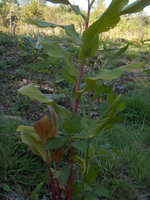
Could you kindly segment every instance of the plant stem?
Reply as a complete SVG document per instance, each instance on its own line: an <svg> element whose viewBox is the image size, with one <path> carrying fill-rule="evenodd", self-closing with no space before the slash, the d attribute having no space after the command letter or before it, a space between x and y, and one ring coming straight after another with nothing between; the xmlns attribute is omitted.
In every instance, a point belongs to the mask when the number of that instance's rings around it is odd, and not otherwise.
<svg viewBox="0 0 150 200"><path fill-rule="evenodd" d="M51 170L49 166L47 166L47 169L50 183L50 190L52 194L52 200L56 200L56 197L54 185L54 180L53 179Z"/></svg>
<svg viewBox="0 0 150 200"><path fill-rule="evenodd" d="M87 142L86 157L86 166L84 167L86 167L84 175L84 182L86 182L87 175L88 169L88 167L89 163L88 165L89 161L89 151L90 139L88 139Z"/></svg>
<svg viewBox="0 0 150 200"><path fill-rule="evenodd" d="M70 171L68 179L68 186L67 190L68 188L67 195L67 200L72 200L72 186L73 172L73 160L72 162L73 154L73 147L70 145L69 144L68 151L69 159L68 163L70 164Z"/></svg>
<svg viewBox="0 0 150 200"><path fill-rule="evenodd" d="M78 79L77 77L75 92L78 92L76 91L80 90L81 79L82 77L83 72L84 64L80 64L82 65L79 67L78 73L78 77L77 75ZM74 114L78 111L79 99L77 98L75 98L73 105L73 114Z"/></svg>
<svg viewBox="0 0 150 200"><path fill-rule="evenodd" d="M70 173L68 178L67 191L67 200L72 200L72 189L73 173L73 160L72 162L73 154L73 148L69 143L68 151L69 159L70 169ZM83 73L84 65L84 63L82 63L79 68L78 71L77 79L76 83L75 92L79 91L80 90L80 86ZM91 6L90 1L91 0L88 0L88 9L87 18L85 24L85 31L88 27L89 25L90 13L92 4ZM77 113L78 111L79 102L79 98L75 98L73 105L73 114Z"/></svg>
<svg viewBox="0 0 150 200"><path fill-rule="evenodd" d="M58 196L58 200L62 200L61 196L60 183L59 179L56 180L57 184ZM56 163L56 169L59 170L59 165L60 164Z"/></svg>

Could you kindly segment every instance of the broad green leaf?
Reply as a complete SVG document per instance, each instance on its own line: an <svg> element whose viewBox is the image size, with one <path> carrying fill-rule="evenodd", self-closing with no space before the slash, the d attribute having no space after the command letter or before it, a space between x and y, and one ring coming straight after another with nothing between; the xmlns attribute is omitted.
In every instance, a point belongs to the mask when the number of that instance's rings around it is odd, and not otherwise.
<svg viewBox="0 0 150 200"><path fill-rule="evenodd" d="M74 142L70 145L73 147L77 150L83 153L85 153L87 149L87 141L85 140L86 141L80 140L78 140Z"/></svg>
<svg viewBox="0 0 150 200"><path fill-rule="evenodd" d="M60 186L65 186L67 182L69 174L70 169L70 165L69 164L64 166L60 169L62 170L57 171L54 176L54 178L60 178Z"/></svg>
<svg viewBox="0 0 150 200"><path fill-rule="evenodd" d="M133 13L139 12L143 10L146 6L150 5L150 0L136 0L136 1L124 8L120 13L120 15L128 14Z"/></svg>
<svg viewBox="0 0 150 200"><path fill-rule="evenodd" d="M76 92L77 99L78 97L79 99L81 95L85 92L91 92L89 91L95 92L96 97L97 96L100 96L102 94L107 94L111 93L112 90L111 87L110 87L107 85L102 84L102 85L97 83L95 80L86 79L86 83L85 88L82 89Z"/></svg>
<svg viewBox="0 0 150 200"><path fill-rule="evenodd" d="M64 4L68 5L69 3L69 1L67 0L45 0L51 2L51 3L55 3L58 4L56 3Z"/></svg>
<svg viewBox="0 0 150 200"><path fill-rule="evenodd" d="M116 122L120 121L120 117L116 115L118 114L117 113L122 111L124 107L124 105L121 101L120 103L120 96L118 96L114 101L102 115L102 116L95 120L95 122L88 127L88 128L84 130L80 136L77 137L81 139L84 138L91 138L96 136L102 132L102 131L107 130L107 129L112 127Z"/></svg>
<svg viewBox="0 0 150 200"><path fill-rule="evenodd" d="M59 46L57 43L50 40L42 39L44 38L39 38L39 43L43 46L47 53L50 57L59 58L63 59L64 63L64 67L62 72L63 74L64 79L70 83L75 83L77 74L77 72L75 68L74 63L70 54L71 53L69 53Z"/></svg>
<svg viewBox="0 0 150 200"><path fill-rule="evenodd" d="M42 146L40 142L40 138L38 136L35 132L33 127L26 126L20 125L17 130L19 132L21 132L21 136L22 142L29 146L33 152L34 153L39 156L46 162L47 158L46 151L45 153L42 149Z"/></svg>
<svg viewBox="0 0 150 200"><path fill-rule="evenodd" d="M38 200L39 199L39 195L38 194L44 183L45 182L40 182L42 183L38 184L36 188L32 191L31 196L31 200Z"/></svg>
<svg viewBox="0 0 150 200"><path fill-rule="evenodd" d="M127 6L128 0L112 0L112 2L106 11L101 15L99 19L92 24L83 34L83 44L81 50L79 54L79 58L82 60L85 60L87 56L88 57L93 56L98 47L98 40L99 42L98 36L100 33L108 31L116 26L116 25L120 20L120 13L123 8L124 8L126 4Z"/></svg>
<svg viewBox="0 0 150 200"><path fill-rule="evenodd" d="M95 182L97 174L98 168L98 167L97 165L95 169L94 165L92 165L88 167L88 172L86 176L86 182L90 184L93 184Z"/></svg>
<svg viewBox="0 0 150 200"><path fill-rule="evenodd" d="M102 79L102 80L111 81L117 78L125 72L129 72L133 70L138 70L142 68L145 64L140 62L141 63L135 63L127 65L117 68L113 70L102 70L100 75L95 76L87 78L89 80L94 81L94 80L96 81Z"/></svg>
<svg viewBox="0 0 150 200"><path fill-rule="evenodd" d="M63 26L60 27L64 29L66 33L75 44L80 45L81 45L81 38L79 34L77 33L73 24L69 25Z"/></svg>
<svg viewBox="0 0 150 200"><path fill-rule="evenodd" d="M70 134L75 134L80 132L82 126L81 124L82 120L81 122L81 116L78 114L74 114L76 115L73 115L69 118L66 119L63 124L63 128L65 133Z"/></svg>
<svg viewBox="0 0 150 200"><path fill-rule="evenodd" d="M120 56L125 52L126 52L127 48L128 50L129 44L128 44L124 47L119 49L115 54L110 57L110 60L115 59Z"/></svg>
<svg viewBox="0 0 150 200"><path fill-rule="evenodd" d="M51 139L47 140L47 141L43 148L45 150L53 149L57 149L62 147L67 143L68 139L67 137L63 136L57 136L53 137Z"/></svg>
<svg viewBox="0 0 150 200"><path fill-rule="evenodd" d="M99 200L99 198L92 192L86 191L88 192L83 192L81 200Z"/></svg>
<svg viewBox="0 0 150 200"><path fill-rule="evenodd" d="M59 27L65 30L66 33L75 44L80 45L81 45L81 39L79 34L77 33L73 24L69 25L63 25L65 26L61 25L55 24L42 21L34 19L27 19L23 21L29 24L35 25L42 28L48 28L46 27L54 28Z"/></svg>
<svg viewBox="0 0 150 200"><path fill-rule="evenodd" d="M53 107L55 111L59 116L61 118L69 118L71 115L70 111L68 110L64 107L55 103L53 103Z"/></svg>
<svg viewBox="0 0 150 200"><path fill-rule="evenodd" d="M38 88L36 88L33 84L29 84L19 89L19 93L32 99L33 100L37 101L41 103L44 103L51 106L53 105L53 101L48 98L43 94L42 94Z"/></svg>
<svg viewBox="0 0 150 200"><path fill-rule="evenodd" d="M32 99L33 100L38 101L38 102L46 104L53 107L58 116L63 118L67 118L71 115L69 111L64 107L63 106L59 106L59 105L53 102L54 101L48 98L48 97L41 93L39 89L38 89L32 84L28 84L28 85L23 87L19 89L19 93L28 97Z"/></svg>
<svg viewBox="0 0 150 200"><path fill-rule="evenodd" d="M103 186L99 185L98 185L94 187L94 194L99 197L106 197L110 198L110 193L108 189Z"/></svg>

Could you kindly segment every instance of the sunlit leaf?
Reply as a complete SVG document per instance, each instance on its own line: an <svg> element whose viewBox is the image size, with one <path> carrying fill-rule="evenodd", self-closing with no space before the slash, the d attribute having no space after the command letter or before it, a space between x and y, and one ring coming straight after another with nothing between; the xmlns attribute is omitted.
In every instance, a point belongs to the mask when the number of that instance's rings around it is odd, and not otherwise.
<svg viewBox="0 0 150 200"><path fill-rule="evenodd" d="M106 11L101 15L99 19L92 24L83 34L83 43L79 56L80 59L83 60L87 57L95 55L94 54L98 47L98 36L100 33L108 31L116 26L116 25L120 20L120 13L121 11L128 2L128 0L112 0L112 2Z"/></svg>
<svg viewBox="0 0 150 200"><path fill-rule="evenodd" d="M113 70L102 70L100 74L100 75L95 76L87 78L88 79L92 81L100 80L100 79L104 80L111 81L117 78L125 72L129 72L133 70L138 70L142 68L145 64L140 62L141 63L135 63L127 65L117 68Z"/></svg>
<svg viewBox="0 0 150 200"><path fill-rule="evenodd" d="M56 120L55 116L50 116L54 118L50 120L48 116L46 116L44 117L40 120L34 123L33 126L35 131L38 135L40 139L41 144L44 145L45 143L48 139L53 137L57 135L57 118Z"/></svg>
<svg viewBox="0 0 150 200"><path fill-rule="evenodd" d="M47 161L47 157L46 152L42 150L42 146L40 140L40 139L36 133L35 132L33 127L26 126L20 125L17 130L19 132L21 132L21 136L22 142L29 146L33 152L34 153L42 158L45 162Z"/></svg>
<svg viewBox="0 0 150 200"><path fill-rule="evenodd" d="M37 88L32 84L29 84L19 89L19 94L25 95L26 96L32 99L33 100L38 101L38 102L46 104L53 107L55 111L58 116L63 118L67 118L71 115L69 111L64 107L63 106L59 106L59 105L53 102L54 101L48 98L48 97L41 93L39 89Z"/></svg>
<svg viewBox="0 0 150 200"><path fill-rule="evenodd" d="M120 13L120 15L128 14L133 13L139 12L143 10L146 6L150 5L150 0L136 0L136 1L124 8Z"/></svg>
<svg viewBox="0 0 150 200"><path fill-rule="evenodd" d="M33 84L29 84L19 89L19 93L23 95L27 96L33 100L35 100L41 103L44 103L50 105L50 106L53 105L53 101L48 98L43 94L42 94L38 88L36 88Z"/></svg>
<svg viewBox="0 0 150 200"><path fill-rule="evenodd" d="M41 21L42 20L31 19L27 19L23 21L29 24L35 25L42 28L48 28L46 27L54 28L59 27L65 30L66 33L75 44L79 45L81 44L81 40L80 36L75 29L74 25L73 24L69 25L60 25L47 22Z"/></svg>

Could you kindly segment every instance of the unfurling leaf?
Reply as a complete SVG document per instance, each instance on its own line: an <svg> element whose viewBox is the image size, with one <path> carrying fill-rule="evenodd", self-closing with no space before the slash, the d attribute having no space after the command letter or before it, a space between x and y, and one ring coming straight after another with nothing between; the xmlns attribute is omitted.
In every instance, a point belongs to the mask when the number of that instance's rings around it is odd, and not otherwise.
<svg viewBox="0 0 150 200"><path fill-rule="evenodd" d="M62 148L55 150L52 155L52 159L57 163L59 163L62 159L63 154L64 150L65 149Z"/></svg>
<svg viewBox="0 0 150 200"><path fill-rule="evenodd" d="M33 124L34 129L36 133L37 133L40 139L41 144L44 145L45 143L48 139L53 137L57 135L57 119L55 118L54 117L51 121L48 116L45 116L45 117L38 121Z"/></svg>

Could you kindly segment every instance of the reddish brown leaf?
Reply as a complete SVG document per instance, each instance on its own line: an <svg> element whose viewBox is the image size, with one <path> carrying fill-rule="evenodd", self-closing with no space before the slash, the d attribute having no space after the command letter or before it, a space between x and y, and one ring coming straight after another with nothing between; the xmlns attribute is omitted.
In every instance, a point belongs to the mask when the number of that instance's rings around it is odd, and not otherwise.
<svg viewBox="0 0 150 200"><path fill-rule="evenodd" d="M33 126L35 130L35 131L38 135L40 139L41 144L44 145L47 140L48 139L52 137L57 135L57 123L55 118L52 119L54 120L50 120L48 116L43 117L41 120L40 120L34 123Z"/></svg>
<svg viewBox="0 0 150 200"><path fill-rule="evenodd" d="M52 155L53 160L57 163L59 163L61 161L62 157L64 151L63 148L62 148L55 150L55 151Z"/></svg>

